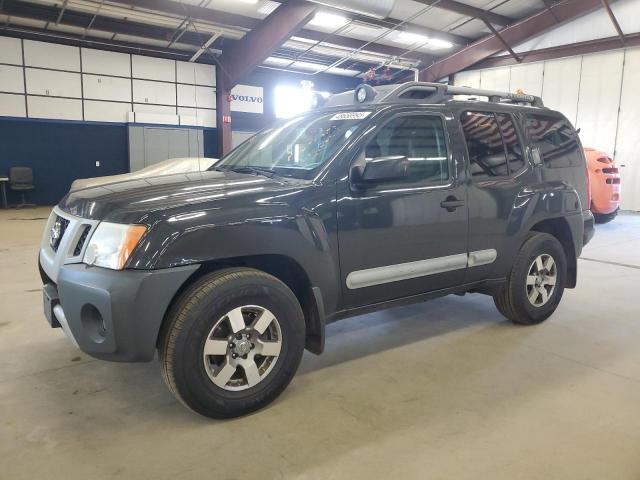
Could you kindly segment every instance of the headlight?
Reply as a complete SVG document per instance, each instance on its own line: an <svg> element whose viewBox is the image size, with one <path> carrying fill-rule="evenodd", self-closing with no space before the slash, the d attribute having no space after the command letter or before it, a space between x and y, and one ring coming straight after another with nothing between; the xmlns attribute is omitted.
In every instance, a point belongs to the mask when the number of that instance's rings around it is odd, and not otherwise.
<svg viewBox="0 0 640 480"><path fill-rule="evenodd" d="M89 265L94 265L119 270L123 269L130 255L146 231L147 227L143 225L129 225L105 222L101 222L92 236L84 254L83 262Z"/></svg>

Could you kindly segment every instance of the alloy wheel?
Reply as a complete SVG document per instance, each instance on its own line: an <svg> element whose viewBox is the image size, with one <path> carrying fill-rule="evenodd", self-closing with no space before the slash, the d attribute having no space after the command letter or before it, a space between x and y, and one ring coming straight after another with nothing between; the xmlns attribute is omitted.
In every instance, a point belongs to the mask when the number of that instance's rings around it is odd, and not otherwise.
<svg viewBox="0 0 640 480"><path fill-rule="evenodd" d="M556 264L552 256L548 254L540 254L534 260L530 266L526 280L526 293L530 304L536 307L540 307L546 304L552 296L555 289L557 278L557 271Z"/></svg>
<svg viewBox="0 0 640 480"><path fill-rule="evenodd" d="M266 378L275 366L282 348L282 333L277 319L268 309L254 304L235 308L217 320L206 339L203 349L203 358L206 371L212 382L217 386L229 391L239 391L254 387Z"/></svg>

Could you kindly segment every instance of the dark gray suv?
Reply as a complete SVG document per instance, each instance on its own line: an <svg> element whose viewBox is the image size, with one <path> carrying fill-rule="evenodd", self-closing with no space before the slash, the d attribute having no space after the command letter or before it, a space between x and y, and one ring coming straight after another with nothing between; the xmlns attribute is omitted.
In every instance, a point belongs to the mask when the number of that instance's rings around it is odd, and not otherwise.
<svg viewBox="0 0 640 480"><path fill-rule="evenodd" d="M377 88L366 86L329 98L324 106L260 132L212 166L209 171L120 182L71 192L54 208L45 230L39 260L44 287L44 311L52 327L60 327L79 348L97 358L115 361L151 361L157 349L167 385L186 406L203 415L219 418L241 415L264 406L281 393L293 377L305 348L318 354L324 350L325 324L353 315L455 293L477 292L493 296L498 311L517 324L541 323L555 311L565 288L576 287L578 255L595 230L588 203L586 163L577 133L563 114L545 108L538 97L415 82Z"/></svg>

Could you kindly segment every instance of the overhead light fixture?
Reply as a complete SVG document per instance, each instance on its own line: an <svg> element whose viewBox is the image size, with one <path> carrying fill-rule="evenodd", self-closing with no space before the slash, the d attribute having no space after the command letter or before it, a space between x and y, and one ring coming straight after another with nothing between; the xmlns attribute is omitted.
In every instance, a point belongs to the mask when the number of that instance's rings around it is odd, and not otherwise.
<svg viewBox="0 0 640 480"><path fill-rule="evenodd" d="M422 35L406 31L402 31L397 33L394 38L396 42L405 44L409 45L420 44L424 44L430 41L429 37Z"/></svg>
<svg viewBox="0 0 640 480"><path fill-rule="evenodd" d="M325 12L319 12L314 15L313 19L309 22L311 26L312 25L322 27L328 27L332 28L337 29L343 26L349 22L349 19L341 15Z"/></svg>
<svg viewBox="0 0 640 480"><path fill-rule="evenodd" d="M429 39L429 40L426 46L428 48L436 50L439 49L445 49L452 48L454 44L450 42L445 40L437 39Z"/></svg>

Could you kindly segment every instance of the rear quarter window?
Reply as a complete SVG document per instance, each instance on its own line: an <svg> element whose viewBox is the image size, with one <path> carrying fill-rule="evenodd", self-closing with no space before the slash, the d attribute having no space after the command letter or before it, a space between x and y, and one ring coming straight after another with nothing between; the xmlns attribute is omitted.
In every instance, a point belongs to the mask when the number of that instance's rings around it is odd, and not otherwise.
<svg viewBox="0 0 640 480"><path fill-rule="evenodd" d="M548 115L528 114L525 121L527 131L533 143L538 149L544 163L547 168L556 168L571 167L583 165L582 157L577 133L568 120L564 118Z"/></svg>

